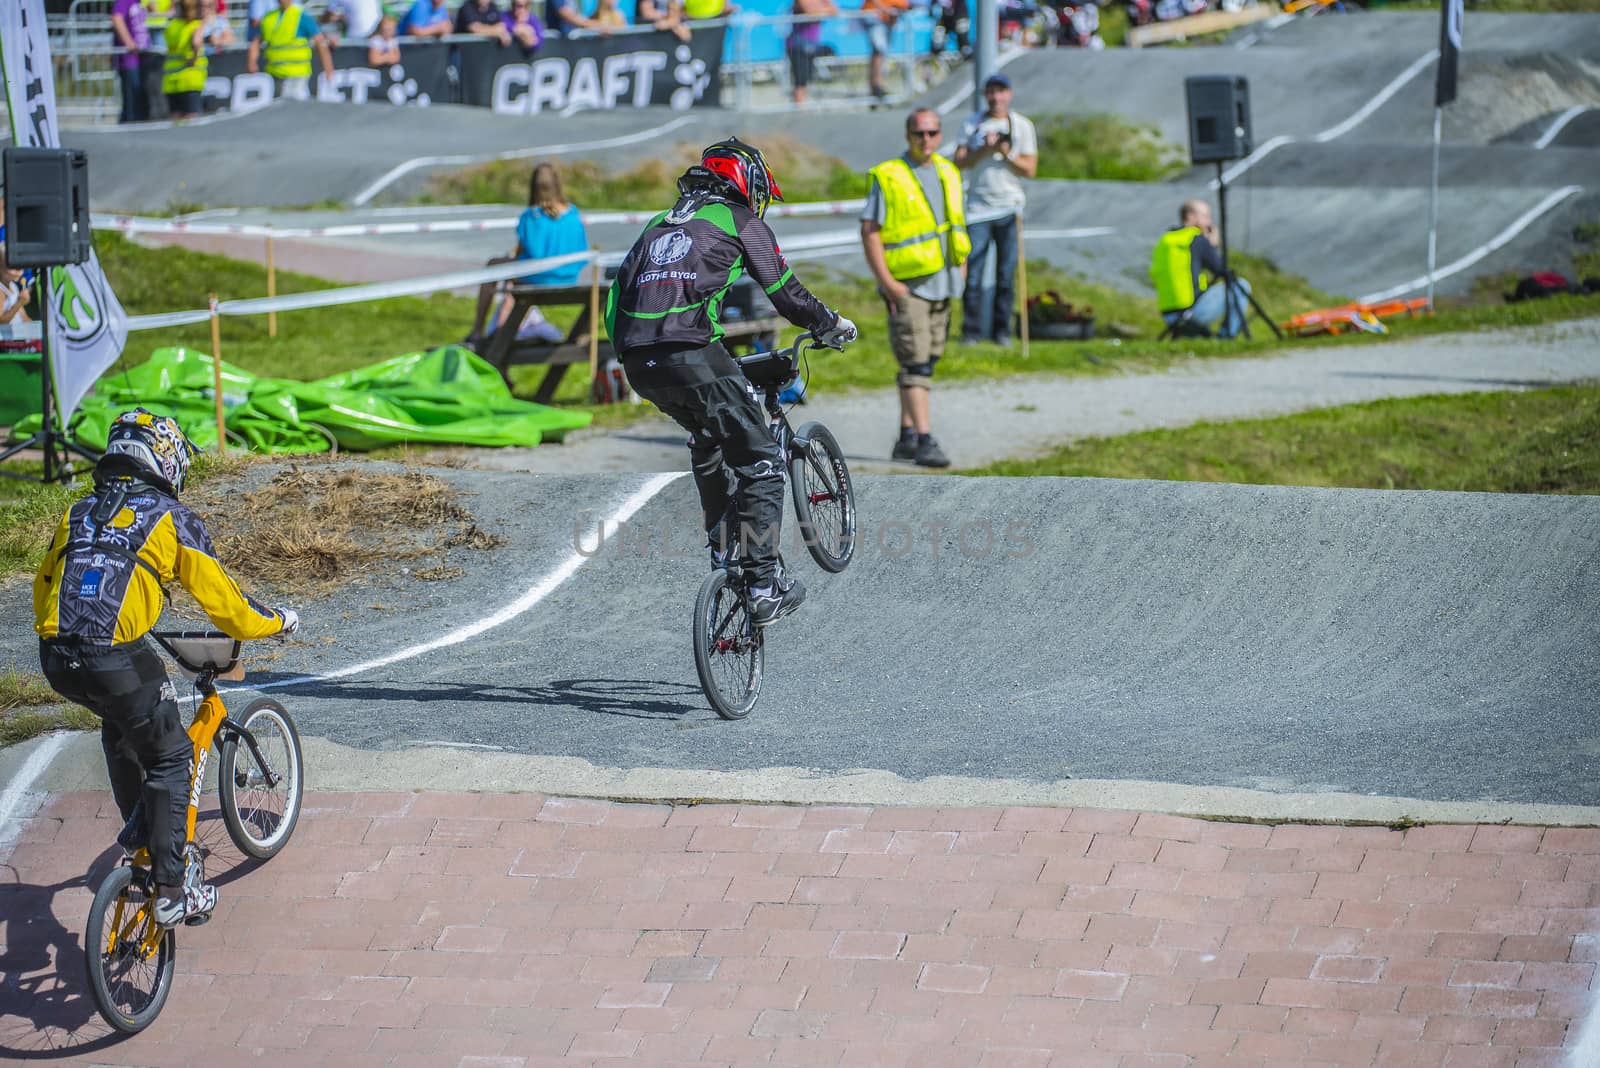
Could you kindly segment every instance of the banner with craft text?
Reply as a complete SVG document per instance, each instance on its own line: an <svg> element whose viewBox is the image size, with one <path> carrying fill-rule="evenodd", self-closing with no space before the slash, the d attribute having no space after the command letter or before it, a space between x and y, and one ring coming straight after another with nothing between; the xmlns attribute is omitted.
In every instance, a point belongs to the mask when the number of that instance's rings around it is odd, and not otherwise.
<svg viewBox="0 0 1600 1068"><path fill-rule="evenodd" d="M553 38L531 58L488 41L476 47L464 47L461 66L462 103L489 107L497 113L523 115L657 106L680 110L720 106L720 68L725 32L720 26L696 29L687 43L666 32L589 35L573 38Z"/></svg>
<svg viewBox="0 0 1600 1068"><path fill-rule="evenodd" d="M400 63L372 66L366 45L339 45L330 49L334 72L331 79L322 73L319 58L313 53L316 99L326 101L418 107L454 101L454 73L452 66L454 46L430 42L402 46ZM241 48L220 51L210 57L202 101L206 112L225 110L239 114L272 104L277 92L275 79L262 71L252 73L247 70L247 49ZM158 53L150 53L145 82L159 87L163 57ZM152 108L152 115L165 114L165 102Z"/></svg>
<svg viewBox="0 0 1600 1068"><path fill-rule="evenodd" d="M562 113L652 106L679 109L720 106L719 75L725 30L717 26L698 29L686 44L669 33L632 33L549 39L532 55L489 39L402 44L399 64L371 66L365 45L343 45L332 48L333 78L323 73L314 54L314 93L317 101L412 107L458 102L510 114ZM271 104L278 94L275 80L264 72L248 73L246 49L233 47L211 55L202 101L206 111L246 112ZM144 55L152 117L165 117L167 106L159 90L163 57L158 51Z"/></svg>
<svg viewBox="0 0 1600 1068"><path fill-rule="evenodd" d="M64 423L103 372L118 360L126 340L128 320L101 267L94 251L84 263L49 269L47 287L49 351L58 416ZM43 0L5 0L0 3L0 62L3 66L6 98L12 129L12 143L18 147L60 148L54 82Z"/></svg>

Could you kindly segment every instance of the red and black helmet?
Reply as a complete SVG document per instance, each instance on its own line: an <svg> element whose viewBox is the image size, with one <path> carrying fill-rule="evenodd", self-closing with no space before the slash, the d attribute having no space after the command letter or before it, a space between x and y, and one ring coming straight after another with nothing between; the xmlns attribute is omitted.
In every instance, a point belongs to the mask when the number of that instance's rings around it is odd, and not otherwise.
<svg viewBox="0 0 1600 1068"><path fill-rule="evenodd" d="M693 168L684 178L689 179L698 170L714 175L739 199L743 200L758 217L763 217L769 204L784 199L777 182L759 149L736 138L730 138L707 147L703 152L699 168Z"/></svg>

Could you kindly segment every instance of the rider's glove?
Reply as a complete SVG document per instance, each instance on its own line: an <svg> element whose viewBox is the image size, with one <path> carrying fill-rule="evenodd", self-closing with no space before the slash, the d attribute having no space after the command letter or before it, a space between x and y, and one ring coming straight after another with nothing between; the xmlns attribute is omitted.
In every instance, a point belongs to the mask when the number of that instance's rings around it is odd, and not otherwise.
<svg viewBox="0 0 1600 1068"><path fill-rule="evenodd" d="M283 620L283 625L279 633L282 636L287 636L296 632L301 624L297 611L289 608L281 608L276 610Z"/></svg>
<svg viewBox="0 0 1600 1068"><path fill-rule="evenodd" d="M822 332L818 339L820 343L837 348L855 340L858 336L855 324L842 315L836 315L836 322L834 326Z"/></svg>

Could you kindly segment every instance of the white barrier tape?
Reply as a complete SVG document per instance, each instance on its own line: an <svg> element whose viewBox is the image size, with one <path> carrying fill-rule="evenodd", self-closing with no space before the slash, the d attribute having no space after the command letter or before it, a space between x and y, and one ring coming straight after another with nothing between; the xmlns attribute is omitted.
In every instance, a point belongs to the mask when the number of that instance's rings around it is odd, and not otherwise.
<svg viewBox="0 0 1600 1068"><path fill-rule="evenodd" d="M130 233L239 236L270 238L316 238L490 231L515 229L520 214L473 219L422 220L298 227L156 218L130 215L93 215L93 228ZM863 199L773 205L767 212L768 218L830 216L859 212L865 203ZM615 224L644 224L660 213L656 211L596 211L583 213L584 222L592 225Z"/></svg>
<svg viewBox="0 0 1600 1068"><path fill-rule="evenodd" d="M575 263L591 263L597 261L594 252L581 252L535 260L521 260L479 269L275 297L222 301L217 306L218 315L244 316L276 311L289 311L356 303L393 297L420 294L490 283ZM210 310L195 310L134 317L129 320L129 331L154 329L189 324L210 319Z"/></svg>
<svg viewBox="0 0 1600 1068"><path fill-rule="evenodd" d="M626 252L602 253L582 252L536 260L520 260L485 268L273 297L221 301L217 307L218 315L241 316L333 306L475 286L522 276L578 262L613 268L624 260ZM824 231L780 242L785 252L826 254L831 250L844 250L859 243L859 230L853 228ZM127 324L130 332L188 325L210 319L210 310L202 309L130 317ZM1070 229L1024 230L1025 236L1041 239L1073 239L1103 236L1116 232L1110 227L1087 227ZM976 217L968 221L978 222L1009 217L1002 215ZM829 202L846 205L852 202Z"/></svg>
<svg viewBox="0 0 1600 1068"><path fill-rule="evenodd" d="M129 317L127 329L131 332L144 330L159 329L188 325L208 320L210 315L208 310L200 310L166 313Z"/></svg>

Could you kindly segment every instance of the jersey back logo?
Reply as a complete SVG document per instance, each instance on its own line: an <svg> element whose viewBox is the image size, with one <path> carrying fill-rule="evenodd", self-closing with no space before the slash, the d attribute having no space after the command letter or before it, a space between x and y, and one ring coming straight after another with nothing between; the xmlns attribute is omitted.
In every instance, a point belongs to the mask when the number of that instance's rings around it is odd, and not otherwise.
<svg viewBox="0 0 1600 1068"><path fill-rule="evenodd" d="M692 247L692 239L684 230L674 230L657 238L650 243L648 253L650 261L657 266L664 266L681 260L688 255Z"/></svg>

